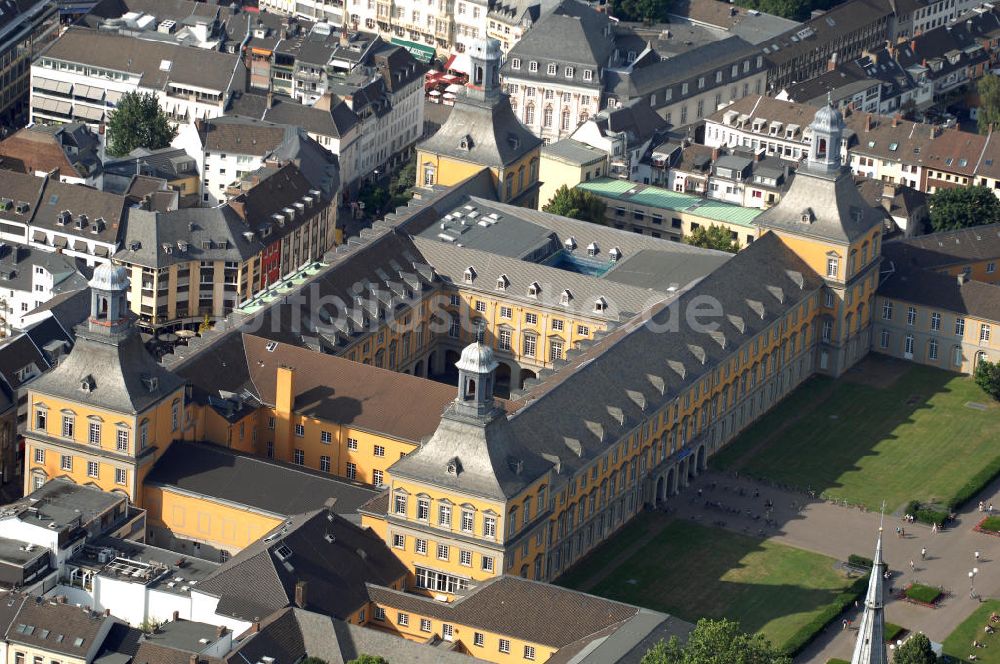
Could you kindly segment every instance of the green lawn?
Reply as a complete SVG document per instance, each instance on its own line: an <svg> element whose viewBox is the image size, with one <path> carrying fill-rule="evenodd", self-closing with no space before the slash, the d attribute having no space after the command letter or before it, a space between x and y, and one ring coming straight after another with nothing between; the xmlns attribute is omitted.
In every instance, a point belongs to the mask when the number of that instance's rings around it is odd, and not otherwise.
<svg viewBox="0 0 1000 664"><path fill-rule="evenodd" d="M911 363L878 358L865 361L865 371L900 372L890 387L877 387L850 379L813 378L712 459L714 467L734 469L789 485L813 490L829 498L863 504L877 510L884 498L892 511L911 500L946 503L981 469L999 456L995 443L1000 437L1000 409L970 378ZM967 402L990 404L986 410L969 409Z"/></svg>
<svg viewBox="0 0 1000 664"><path fill-rule="evenodd" d="M967 620L958 626L944 642L944 653L953 657L960 661L968 661L969 654L975 652L979 664L1000 664L1000 630L990 634L985 633L984 627L987 623L992 612L1000 612L1000 600L990 600L980 604ZM972 649L972 639L984 644L986 647Z"/></svg>
<svg viewBox="0 0 1000 664"><path fill-rule="evenodd" d="M648 543L628 557L616 559L601 549L577 566L572 573L557 580L558 584L573 587L612 564L615 570L589 591L594 594L670 613L693 623L702 617L736 619L749 631L762 631L776 646L783 647L797 630L808 622L850 585L851 581L838 571L834 560L825 556L717 529L704 527L688 522L677 521L669 524ZM647 518L666 519L663 515L655 514ZM609 544L624 538L618 535Z"/></svg>

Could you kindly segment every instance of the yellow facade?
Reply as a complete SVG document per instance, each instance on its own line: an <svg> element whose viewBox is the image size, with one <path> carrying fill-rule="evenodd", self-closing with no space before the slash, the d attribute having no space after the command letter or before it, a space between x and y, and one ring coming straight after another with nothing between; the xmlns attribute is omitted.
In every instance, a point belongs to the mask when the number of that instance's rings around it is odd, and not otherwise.
<svg viewBox="0 0 1000 664"><path fill-rule="evenodd" d="M540 159L540 176L541 184L539 192L538 209L540 209L550 201L561 186L572 188L581 183L604 176L608 171L607 154L580 143L582 150L590 149L594 151L594 157L588 161L570 161L548 152L546 147L542 148Z"/></svg>
<svg viewBox="0 0 1000 664"><path fill-rule="evenodd" d="M179 389L144 412L136 414L122 413L55 398L29 388L28 395L29 412L26 431L24 489L26 494L35 489L35 483L58 477L67 477L78 483L96 486L103 490L125 492L136 505L142 505L142 480L160 454L180 435L184 414L184 390Z"/></svg>
<svg viewBox="0 0 1000 664"><path fill-rule="evenodd" d="M204 544L233 553L240 551L281 524L284 519L281 515L267 514L252 508L216 501L202 495L194 496L186 494L178 489L150 485L143 488L143 504L148 513L147 519L150 526L166 528L175 536Z"/></svg>

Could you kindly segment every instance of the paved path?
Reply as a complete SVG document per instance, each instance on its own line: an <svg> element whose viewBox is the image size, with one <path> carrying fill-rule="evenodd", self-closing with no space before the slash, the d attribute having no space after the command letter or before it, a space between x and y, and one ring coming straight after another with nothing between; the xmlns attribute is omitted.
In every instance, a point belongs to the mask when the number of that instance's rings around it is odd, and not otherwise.
<svg viewBox="0 0 1000 664"><path fill-rule="evenodd" d="M886 619L910 630L922 631L939 643L978 605L970 596L969 572L976 566L975 590L983 597L1000 597L1000 539L971 530L984 515L978 512L978 500L991 501L1000 509L1000 483L999 479L981 493L947 530L936 534L922 524L905 524L899 518L887 515L885 519L884 556L894 574L891 585L897 590L914 581L948 589L951 593L935 610L892 598L887 600ZM756 536L760 535L781 543L825 554L844 561L852 553L870 557L873 553L880 515L813 499L807 494L781 490L727 474L707 472L695 479L690 487L671 500L675 516ZM824 664L832 657L850 658L857 632L843 629L839 618L795 660L803 664ZM898 538L895 533L897 526L905 528L906 537ZM854 621L858 612L851 608L844 617ZM921 548L927 548L927 560L921 560ZM769 512L765 506L767 499L774 505ZM978 564L973 554L978 550L981 554Z"/></svg>

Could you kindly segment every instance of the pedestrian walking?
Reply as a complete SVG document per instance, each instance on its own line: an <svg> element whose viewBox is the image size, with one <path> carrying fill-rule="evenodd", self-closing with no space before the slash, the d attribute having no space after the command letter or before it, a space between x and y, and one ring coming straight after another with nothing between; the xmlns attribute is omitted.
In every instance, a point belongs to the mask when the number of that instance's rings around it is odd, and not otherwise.
<svg viewBox="0 0 1000 664"><path fill-rule="evenodd" d="M993 508L993 504L991 503L989 503L988 508L988 512L991 516L992 514Z"/></svg>
<svg viewBox="0 0 1000 664"><path fill-rule="evenodd" d="M979 513L980 512L984 512L985 508L985 504L984 501L979 501L978 506Z"/></svg>
<svg viewBox="0 0 1000 664"><path fill-rule="evenodd" d="M931 531L932 533L936 533L938 532L938 528L936 522L932 524L932 528Z"/></svg>
<svg viewBox="0 0 1000 664"><path fill-rule="evenodd" d="M915 569L915 564L913 560L912 559L909 563L910 568L911 566L911 571L914 571Z"/></svg>
<svg viewBox="0 0 1000 664"><path fill-rule="evenodd" d="M925 547L921 549L921 557L923 561L926 557L926 554L927 550Z"/></svg>
<svg viewBox="0 0 1000 664"><path fill-rule="evenodd" d="M980 551L975 551L974 556L976 561L979 562L980 560Z"/></svg>
<svg viewBox="0 0 1000 664"><path fill-rule="evenodd" d="M848 625L848 620L846 619L845 618L842 622L842 629L845 630L847 629Z"/></svg>

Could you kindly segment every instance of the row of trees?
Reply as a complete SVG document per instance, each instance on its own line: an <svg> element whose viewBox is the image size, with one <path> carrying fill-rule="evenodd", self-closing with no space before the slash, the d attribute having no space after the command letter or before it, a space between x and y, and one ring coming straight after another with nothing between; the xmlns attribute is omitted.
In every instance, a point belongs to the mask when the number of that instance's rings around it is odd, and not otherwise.
<svg viewBox="0 0 1000 664"><path fill-rule="evenodd" d="M725 619L719 620L701 619L684 645L675 635L668 642L661 641L647 652L641 660L641 664L792 664L792 658L777 649L760 633L751 634L743 632L739 623ZM922 634L916 634L896 650L892 664L937 664L938 660L927 637Z"/></svg>

